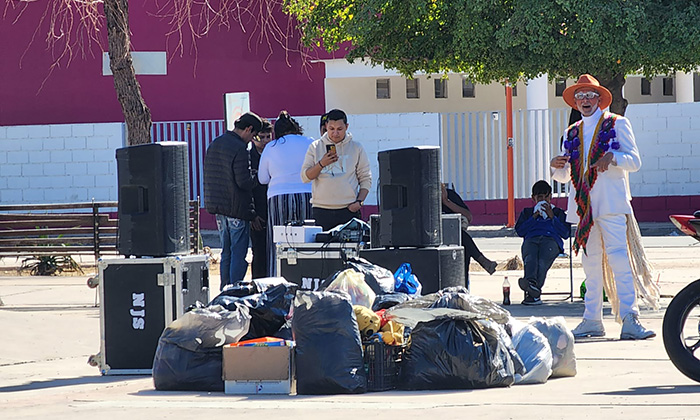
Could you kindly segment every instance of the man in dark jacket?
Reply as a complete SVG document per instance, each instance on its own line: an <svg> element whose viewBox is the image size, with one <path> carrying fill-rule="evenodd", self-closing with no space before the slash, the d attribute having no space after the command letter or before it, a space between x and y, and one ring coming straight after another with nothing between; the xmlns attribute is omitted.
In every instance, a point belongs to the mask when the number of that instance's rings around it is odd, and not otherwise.
<svg viewBox="0 0 700 420"><path fill-rule="evenodd" d="M254 113L249 112L244 114L234 122L234 131L228 131L214 140L208 147L204 163L204 204L208 213L215 214L222 247L220 267L221 290L227 285L239 282L245 277L248 265L246 258L250 233L250 221L254 220L256 215L252 192L256 182L251 172L249 157L247 146L262 128L262 119Z"/></svg>
<svg viewBox="0 0 700 420"><path fill-rule="evenodd" d="M554 261L563 251L563 240L570 236L570 224L566 222L566 213L561 209L551 205L552 189L547 181L541 180L535 183L532 188L532 199L536 206L526 208L522 211L515 226L516 233L524 239L521 249L524 266L524 276L518 282L520 287L525 293L524 305L538 305L542 303L540 297L547 273Z"/></svg>

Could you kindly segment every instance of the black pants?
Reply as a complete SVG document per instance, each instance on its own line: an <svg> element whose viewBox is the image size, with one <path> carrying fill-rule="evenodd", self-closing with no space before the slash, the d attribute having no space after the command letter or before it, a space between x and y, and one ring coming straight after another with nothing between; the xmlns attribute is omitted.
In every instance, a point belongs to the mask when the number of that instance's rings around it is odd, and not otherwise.
<svg viewBox="0 0 700 420"><path fill-rule="evenodd" d="M253 230L251 226L250 233L253 257L252 260L251 269L252 279L268 277L267 262L267 254L268 250L267 243L267 227L266 227L259 231Z"/></svg>
<svg viewBox="0 0 700 420"><path fill-rule="evenodd" d="M325 209L316 207L312 207L312 213L317 226L322 226L323 231L327 231L339 225L344 224L354 218L362 219L360 212L350 212L347 208L339 209Z"/></svg>
<svg viewBox="0 0 700 420"><path fill-rule="evenodd" d="M469 271L470 263L472 258L477 259L484 254L480 251L471 236L466 232L462 229L461 234L462 245L464 249L465 269L465 280L467 288L469 287Z"/></svg>

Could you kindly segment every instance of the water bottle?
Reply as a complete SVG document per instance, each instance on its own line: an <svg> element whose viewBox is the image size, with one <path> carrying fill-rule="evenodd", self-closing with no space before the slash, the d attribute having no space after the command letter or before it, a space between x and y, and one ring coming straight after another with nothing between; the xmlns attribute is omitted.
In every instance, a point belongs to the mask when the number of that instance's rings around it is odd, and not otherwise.
<svg viewBox="0 0 700 420"><path fill-rule="evenodd" d="M510 297L510 284L507 276L504 276L504 279L502 287L503 289L503 305L509 305L511 304Z"/></svg>

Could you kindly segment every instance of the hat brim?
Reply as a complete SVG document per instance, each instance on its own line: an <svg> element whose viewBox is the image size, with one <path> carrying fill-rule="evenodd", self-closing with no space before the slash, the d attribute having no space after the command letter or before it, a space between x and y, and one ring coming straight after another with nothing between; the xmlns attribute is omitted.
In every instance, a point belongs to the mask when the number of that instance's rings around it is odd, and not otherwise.
<svg viewBox="0 0 700 420"><path fill-rule="evenodd" d="M562 96L566 104L574 109L578 109L574 96L577 90L585 88L587 89L594 90L600 94L599 103L599 107L601 110L609 107L612 102L612 96L609 90L602 86L597 86L586 83L576 83L566 88L563 93Z"/></svg>

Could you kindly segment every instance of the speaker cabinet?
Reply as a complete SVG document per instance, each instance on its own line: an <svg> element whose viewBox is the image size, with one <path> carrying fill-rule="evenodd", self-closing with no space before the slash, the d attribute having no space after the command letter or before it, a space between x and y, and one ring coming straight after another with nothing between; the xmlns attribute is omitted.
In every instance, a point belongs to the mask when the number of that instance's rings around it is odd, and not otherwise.
<svg viewBox="0 0 700 420"><path fill-rule="evenodd" d="M410 147L379 152L378 156L380 176L379 180L380 194L380 227L379 242L381 247L420 247L437 246L442 243L441 230L440 148L436 147Z"/></svg>
<svg viewBox="0 0 700 420"><path fill-rule="evenodd" d="M410 262L413 272L417 277L422 286L422 294L434 293L446 287L459 286L469 287L465 274L464 247L456 245L449 246L414 248L368 249L360 250L359 255L372 263L388 269L393 273L405 262Z"/></svg>
<svg viewBox="0 0 700 420"><path fill-rule="evenodd" d="M175 254L187 254L189 250L189 218L188 211L189 189L189 179L187 142L165 142L125 147L116 151L118 179L118 208L119 222L117 248L120 253L127 256L145 256L160 257Z"/></svg>
<svg viewBox="0 0 700 420"><path fill-rule="evenodd" d="M461 236L461 222L459 214L441 214L442 238L442 245L462 245ZM381 248L379 237L380 237L380 220L381 218L379 214L372 214L370 217L370 248Z"/></svg>

